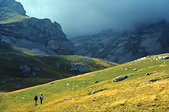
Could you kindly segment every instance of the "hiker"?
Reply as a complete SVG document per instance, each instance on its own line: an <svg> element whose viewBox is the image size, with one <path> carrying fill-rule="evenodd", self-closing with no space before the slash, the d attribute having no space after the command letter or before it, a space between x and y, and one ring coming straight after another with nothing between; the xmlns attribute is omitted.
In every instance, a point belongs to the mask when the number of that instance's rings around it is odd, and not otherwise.
<svg viewBox="0 0 169 112"><path fill-rule="evenodd" d="M37 105L37 101L38 99L37 94L34 98L35 104L36 107Z"/></svg>
<svg viewBox="0 0 169 112"><path fill-rule="evenodd" d="M42 105L43 98L43 94L41 94L40 98L40 102Z"/></svg>

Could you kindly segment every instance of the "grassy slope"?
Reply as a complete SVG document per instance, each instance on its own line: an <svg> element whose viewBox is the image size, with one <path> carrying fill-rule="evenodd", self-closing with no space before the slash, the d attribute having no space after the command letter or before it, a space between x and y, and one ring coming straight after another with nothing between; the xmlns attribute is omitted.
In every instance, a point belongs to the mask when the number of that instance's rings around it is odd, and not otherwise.
<svg viewBox="0 0 169 112"><path fill-rule="evenodd" d="M8 7L0 7L0 24L6 24L16 22L20 22L25 19L30 18L29 16L24 16L20 14L12 9Z"/></svg>
<svg viewBox="0 0 169 112"><path fill-rule="evenodd" d="M75 112L73 111L82 112L104 111L107 112L165 112L169 111L169 79L165 79L161 77L169 76L169 60L151 61L154 57L159 57L157 56L153 56L145 60L139 61L135 61L110 68L103 70L98 71L61 80L50 83L21 90L16 91L9 93L1 93L0 98L0 111L7 111L5 112L14 111L18 112L21 111L35 111L37 112L42 111L49 112L47 111L66 112ZM33 100L34 95L39 95L43 92L45 99L43 105L39 105L36 107L34 107ZM117 76L121 76L122 75L133 75L125 80L120 82L114 83L112 82L113 78ZM152 84L146 84L142 85L141 83L151 80L152 79L161 79L161 81L150 83ZM91 95L91 92L97 90L105 88L107 90ZM153 74L149 76L144 76L146 72L150 72ZM100 82L95 84L94 82L98 80L103 80ZM92 100L96 97L99 100L94 101ZM137 71L133 71L134 68L137 68ZM63 100L69 98L69 100L65 101ZM169 55L169 54L162 54L165 55Z"/></svg>
<svg viewBox="0 0 169 112"><path fill-rule="evenodd" d="M81 73L77 71L70 71L71 65L74 64L83 64L87 66L88 72L94 71L107 68L107 67L111 67L117 65L117 64L102 60L93 58L89 58L80 56L40 56L32 53L23 49L19 49L16 51L25 56L7 55L0 55L0 64L1 62L0 69L0 82L4 80L6 81L6 84L0 84L0 91L10 91L14 90L28 87L33 86L40 84L47 83L47 82L55 80L60 77L66 78L72 76L76 75ZM22 73L20 73L18 69L20 65L24 65L29 66L32 68L40 68L40 71L36 72L36 76L31 75L33 71L32 69L30 73L26 74L26 77L23 77ZM8 52L8 49L4 51L5 47L4 49L0 49L1 52ZM59 66L61 67L57 68L57 64L61 65ZM20 77L20 79L16 78ZM4 46L4 44L1 45Z"/></svg>
<svg viewBox="0 0 169 112"><path fill-rule="evenodd" d="M24 20L25 19L31 18L27 16L18 15L20 14L11 13L10 15L8 14L7 18L6 15L3 19L3 20L0 21L0 24L7 24L15 22L20 22ZM2 18L1 17L1 19L2 19Z"/></svg>

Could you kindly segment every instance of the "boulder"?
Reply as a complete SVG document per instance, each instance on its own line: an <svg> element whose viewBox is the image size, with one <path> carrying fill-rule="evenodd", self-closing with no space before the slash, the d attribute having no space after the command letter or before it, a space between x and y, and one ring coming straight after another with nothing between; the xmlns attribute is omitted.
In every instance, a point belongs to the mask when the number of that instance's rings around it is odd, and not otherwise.
<svg viewBox="0 0 169 112"><path fill-rule="evenodd" d="M96 101L105 97L96 97L92 100L95 101Z"/></svg>
<svg viewBox="0 0 169 112"><path fill-rule="evenodd" d="M163 76L165 77L161 77L161 79L168 79L169 77L169 76Z"/></svg>
<svg viewBox="0 0 169 112"><path fill-rule="evenodd" d="M151 84L153 82L147 81L142 83L140 84Z"/></svg>
<svg viewBox="0 0 169 112"><path fill-rule="evenodd" d="M88 71L87 68L87 66L82 64L72 64L70 70L71 71L77 71L83 73Z"/></svg>
<svg viewBox="0 0 169 112"><path fill-rule="evenodd" d="M99 81L95 81L95 83L98 83L102 81L103 80L97 80Z"/></svg>
<svg viewBox="0 0 169 112"><path fill-rule="evenodd" d="M150 83L161 81L160 79L154 79L147 81L140 84L152 84Z"/></svg>
<svg viewBox="0 0 169 112"><path fill-rule="evenodd" d="M138 61L145 60L149 58L151 56L146 56L148 57L143 57L139 59L135 60Z"/></svg>
<svg viewBox="0 0 169 112"><path fill-rule="evenodd" d="M20 66L19 67L19 71L23 73L27 73L31 72L31 67L30 67L26 65L22 65Z"/></svg>
<svg viewBox="0 0 169 112"><path fill-rule="evenodd" d="M133 68L133 71L137 71L136 67L134 70Z"/></svg>
<svg viewBox="0 0 169 112"><path fill-rule="evenodd" d="M165 60L169 59L169 56L159 56L158 59L161 60Z"/></svg>
<svg viewBox="0 0 169 112"><path fill-rule="evenodd" d="M151 73L146 73L145 76L151 75Z"/></svg>
<svg viewBox="0 0 169 112"><path fill-rule="evenodd" d="M113 82L118 82L124 80L129 77L130 77L130 75L126 75L124 76L119 76L113 79Z"/></svg>
<svg viewBox="0 0 169 112"><path fill-rule="evenodd" d="M105 88L103 89L101 89L93 92L90 94L95 94L99 92L101 92L107 89Z"/></svg>

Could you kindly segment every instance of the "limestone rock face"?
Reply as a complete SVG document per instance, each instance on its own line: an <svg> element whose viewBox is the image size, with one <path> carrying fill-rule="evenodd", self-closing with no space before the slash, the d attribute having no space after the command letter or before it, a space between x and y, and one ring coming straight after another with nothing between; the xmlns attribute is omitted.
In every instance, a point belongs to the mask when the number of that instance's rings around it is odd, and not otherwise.
<svg viewBox="0 0 169 112"><path fill-rule="evenodd" d="M44 54L54 55L57 54L59 55L64 54L73 54L72 50L73 48L73 44L67 39L65 34L63 32L60 25L57 23L52 23L49 19L45 19L29 18L30 19L26 19L21 22L10 23L8 24L0 24L0 35L3 40L8 42L14 46L24 48L31 50L39 49L39 50L44 52Z"/></svg>
<svg viewBox="0 0 169 112"><path fill-rule="evenodd" d="M169 23L165 22L166 21L162 21L157 23L149 26L145 26L144 28L136 29L138 30L132 32L118 33L114 32L111 30L92 35L82 36L83 37L72 38L72 42L74 43L76 50L76 54L91 57L99 58L107 60L118 63L122 63L127 62L144 57L148 55L154 55L169 52Z"/></svg>
<svg viewBox="0 0 169 112"><path fill-rule="evenodd" d="M20 5L20 3L15 1L16 0L0 0L0 13L1 11L0 16L1 16L6 13L9 13L16 12L24 16L26 16L26 12L23 7L21 3Z"/></svg>
<svg viewBox="0 0 169 112"><path fill-rule="evenodd" d="M25 48L34 52L38 54L51 55L68 55L73 54L73 46L72 42L67 39L59 23L55 22L51 22L51 20L49 19L41 19L33 18L26 16L26 13L22 5L14 0L0 0L0 37L3 41L8 43L15 47Z"/></svg>

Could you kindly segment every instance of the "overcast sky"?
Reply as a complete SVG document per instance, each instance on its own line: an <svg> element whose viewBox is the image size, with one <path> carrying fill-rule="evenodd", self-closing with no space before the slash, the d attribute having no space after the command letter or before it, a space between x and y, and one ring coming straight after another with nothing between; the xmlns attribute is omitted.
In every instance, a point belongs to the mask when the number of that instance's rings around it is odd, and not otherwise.
<svg viewBox="0 0 169 112"><path fill-rule="evenodd" d="M61 24L63 30L68 36L69 37L81 35L90 34L102 31L103 30L111 28L115 30L115 31L119 31L133 29L137 26L144 24L150 24L158 21L162 19L169 20L169 0L16 0L22 3L27 13L27 15L34 17L43 18L49 18L53 21L56 21Z"/></svg>

